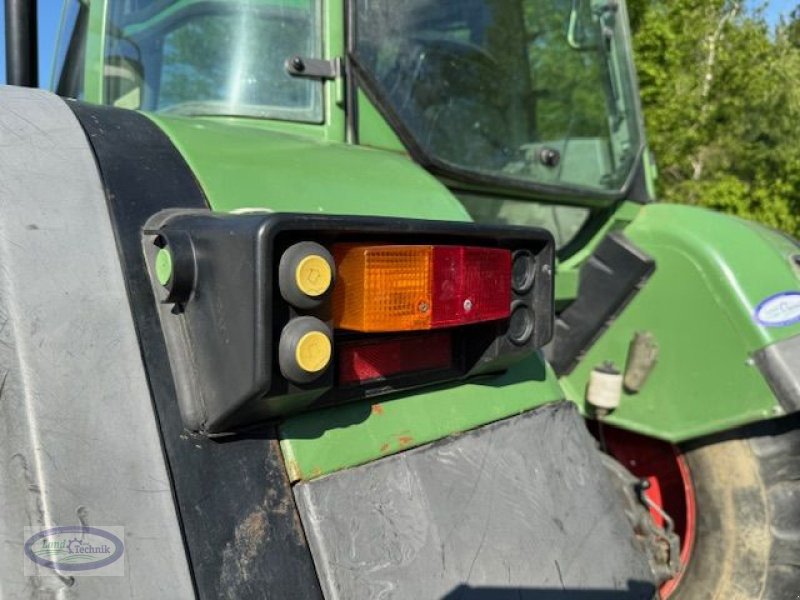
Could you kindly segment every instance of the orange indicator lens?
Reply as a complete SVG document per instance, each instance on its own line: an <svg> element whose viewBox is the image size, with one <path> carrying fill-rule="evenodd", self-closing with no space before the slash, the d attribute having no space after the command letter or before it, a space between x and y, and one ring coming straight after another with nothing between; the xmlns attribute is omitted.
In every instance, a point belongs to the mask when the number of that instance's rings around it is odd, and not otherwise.
<svg viewBox="0 0 800 600"><path fill-rule="evenodd" d="M334 288L333 304L334 308L334 327L365 332L417 330L429 329L431 322L431 276L432 246L362 246L336 245L333 251L339 279Z"/></svg>

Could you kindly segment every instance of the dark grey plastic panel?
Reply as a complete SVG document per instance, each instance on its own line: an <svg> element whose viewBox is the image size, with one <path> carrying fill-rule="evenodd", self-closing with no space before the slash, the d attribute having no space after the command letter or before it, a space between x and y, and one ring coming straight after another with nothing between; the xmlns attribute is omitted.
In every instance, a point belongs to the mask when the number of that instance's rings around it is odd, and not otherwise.
<svg viewBox="0 0 800 600"><path fill-rule="evenodd" d="M788 412L800 411L800 336L793 337L771 345L755 353L753 357L755 361L783 408Z"/></svg>
<svg viewBox="0 0 800 600"><path fill-rule="evenodd" d="M324 592L328 600L371 598L494 598L498 597L595 598L652 598L655 590L646 556L640 550L624 511L624 500L611 483L580 415L572 403L560 403L376 462L295 486L295 495Z"/></svg>
<svg viewBox="0 0 800 600"><path fill-rule="evenodd" d="M619 232L612 232L605 237L581 267L577 299L556 318L553 341L545 349L545 355L558 376L570 373L588 350L639 292L656 268L655 261Z"/></svg>

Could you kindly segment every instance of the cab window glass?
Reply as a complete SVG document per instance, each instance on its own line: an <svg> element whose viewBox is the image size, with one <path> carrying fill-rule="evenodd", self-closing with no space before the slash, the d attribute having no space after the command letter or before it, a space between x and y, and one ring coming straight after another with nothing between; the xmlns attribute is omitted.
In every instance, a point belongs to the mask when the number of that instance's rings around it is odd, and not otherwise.
<svg viewBox="0 0 800 600"><path fill-rule="evenodd" d="M186 0L175 2L136 0L111 0L105 71L106 101L117 106L188 115L230 115L316 122L322 121L322 85L320 81L292 78L285 70L285 60L296 55L316 57L321 55L319 0L290 0L208 1Z"/></svg>
<svg viewBox="0 0 800 600"><path fill-rule="evenodd" d="M356 7L356 59L367 75L365 81L381 105L389 111L402 137L440 169L508 182L533 183L617 192L627 183L641 149L642 140L624 4L615 0L397 0L390 2L354 0Z"/></svg>

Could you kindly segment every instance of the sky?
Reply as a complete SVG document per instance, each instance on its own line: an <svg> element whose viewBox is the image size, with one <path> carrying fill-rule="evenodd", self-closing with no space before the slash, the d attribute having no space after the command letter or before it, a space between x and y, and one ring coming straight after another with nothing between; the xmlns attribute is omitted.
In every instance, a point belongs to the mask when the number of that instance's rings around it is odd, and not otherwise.
<svg viewBox="0 0 800 600"><path fill-rule="evenodd" d="M41 87L48 87L50 81L53 57L63 0L36 0L38 4L39 48L39 78ZM777 23L781 15L787 14L794 8L800 5L800 0L747 0L748 7L752 9L765 5L767 6L765 15L768 21L773 25ZM0 46L0 82L5 82L5 46L4 41ZM4 11L0 9L0 36L4 37Z"/></svg>
<svg viewBox="0 0 800 600"><path fill-rule="evenodd" d="M789 13L795 8L800 6L800 0L748 0L747 3L750 8L756 8L766 4L767 6L766 13L766 17L769 23L774 26L778 21L781 16Z"/></svg>

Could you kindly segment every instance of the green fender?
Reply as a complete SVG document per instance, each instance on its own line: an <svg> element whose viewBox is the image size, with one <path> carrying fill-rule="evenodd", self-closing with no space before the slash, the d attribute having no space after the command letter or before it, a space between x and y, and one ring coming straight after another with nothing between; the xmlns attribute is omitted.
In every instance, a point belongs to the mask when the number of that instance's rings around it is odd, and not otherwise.
<svg viewBox="0 0 800 600"><path fill-rule="evenodd" d="M776 294L800 291L800 271L795 260L800 251L794 240L756 224L698 208L664 204L646 205L624 231L627 237L657 261L655 273L626 308L591 347L579 365L561 381L568 397L585 409L585 390L591 369L607 360L625 366L630 342L636 331L647 331L654 334L660 349L658 361L643 388L636 394L623 393L621 406L606 419L613 424L674 442L678 442L785 413L757 363L758 352L800 335L800 321L770 328L759 323L754 315L760 303ZM800 356L794 351L785 360L798 361L796 372L800 372Z"/></svg>

